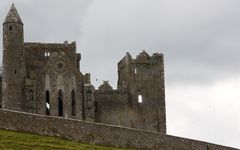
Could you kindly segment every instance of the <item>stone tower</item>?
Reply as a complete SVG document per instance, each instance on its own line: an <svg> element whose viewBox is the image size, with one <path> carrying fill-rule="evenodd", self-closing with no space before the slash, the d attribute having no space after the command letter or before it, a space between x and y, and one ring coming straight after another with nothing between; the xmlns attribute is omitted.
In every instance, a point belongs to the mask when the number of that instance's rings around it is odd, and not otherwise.
<svg viewBox="0 0 240 150"><path fill-rule="evenodd" d="M24 87L26 72L24 54L24 42L23 23L14 5L13 3L4 21L3 26L3 82L2 86L3 92L3 108L8 109L15 110L24 111Z"/></svg>
<svg viewBox="0 0 240 150"><path fill-rule="evenodd" d="M134 60L128 52L125 57L119 62L118 67L118 77L119 75L118 84L118 90L125 91L128 95L128 102L130 106L136 113L138 117L134 122L133 120L133 126L137 128L166 133L166 128L165 105L165 98L164 75L164 68L163 55L156 53L150 56L144 51L138 55Z"/></svg>

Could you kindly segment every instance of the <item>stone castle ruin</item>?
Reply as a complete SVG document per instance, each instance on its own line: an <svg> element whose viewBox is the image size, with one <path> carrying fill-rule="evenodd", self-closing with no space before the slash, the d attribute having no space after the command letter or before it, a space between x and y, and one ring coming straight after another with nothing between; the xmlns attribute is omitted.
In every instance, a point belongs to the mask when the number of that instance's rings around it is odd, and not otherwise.
<svg viewBox="0 0 240 150"><path fill-rule="evenodd" d="M150 56L144 51L139 54L135 59L128 53L118 62L118 80L117 89L113 89L106 80L97 90L91 83L90 73L82 74L80 66L81 54L76 52L76 42L68 43L69 42L60 43L34 43L24 42L24 36L23 23L14 5L13 4L3 23L3 65L2 76L0 76L0 83L2 87L0 91L0 129L27 132L50 136L56 136L67 139L80 142L101 145L131 148L170 150L174 149L187 150L197 149L200 150L237 150L233 148L205 142L167 135L166 130L165 98L164 75L164 64L163 55L156 53Z"/></svg>
<svg viewBox="0 0 240 150"><path fill-rule="evenodd" d="M51 116L57 116L89 121L134 128L164 133L166 133L164 70L163 54L154 53L151 57L144 50L134 60L128 52L118 64L118 82L117 89L113 89L106 80L97 91L91 83L89 72L83 76L80 66L81 54L76 52L76 42L68 43L69 42L60 43L30 43L24 41L24 25L14 5L13 4L3 23L3 59L2 88L1 94L2 102L2 108L12 110Z"/></svg>

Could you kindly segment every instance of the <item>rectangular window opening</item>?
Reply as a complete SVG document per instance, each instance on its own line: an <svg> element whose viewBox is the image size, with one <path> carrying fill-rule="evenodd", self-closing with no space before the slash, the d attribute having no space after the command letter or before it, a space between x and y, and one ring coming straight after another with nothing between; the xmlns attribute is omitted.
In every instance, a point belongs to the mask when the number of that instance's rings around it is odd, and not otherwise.
<svg viewBox="0 0 240 150"><path fill-rule="evenodd" d="M142 95L138 95L138 103L142 103L143 101Z"/></svg>

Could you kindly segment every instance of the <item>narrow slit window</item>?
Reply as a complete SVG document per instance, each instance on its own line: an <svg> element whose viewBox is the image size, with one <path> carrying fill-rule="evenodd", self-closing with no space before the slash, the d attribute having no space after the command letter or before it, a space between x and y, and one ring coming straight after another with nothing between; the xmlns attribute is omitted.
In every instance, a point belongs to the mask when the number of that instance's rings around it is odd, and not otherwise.
<svg viewBox="0 0 240 150"><path fill-rule="evenodd" d="M135 67L134 73L137 74L137 69Z"/></svg>
<svg viewBox="0 0 240 150"><path fill-rule="evenodd" d="M11 27L10 25L9 30L12 31L12 26Z"/></svg>
<svg viewBox="0 0 240 150"><path fill-rule="evenodd" d="M142 95L138 95L138 103L142 103L143 101Z"/></svg>

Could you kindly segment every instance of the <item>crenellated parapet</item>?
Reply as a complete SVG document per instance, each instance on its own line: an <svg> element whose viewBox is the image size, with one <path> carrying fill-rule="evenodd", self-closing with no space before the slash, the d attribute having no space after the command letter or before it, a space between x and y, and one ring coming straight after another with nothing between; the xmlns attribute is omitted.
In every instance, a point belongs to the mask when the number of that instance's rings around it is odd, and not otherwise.
<svg viewBox="0 0 240 150"><path fill-rule="evenodd" d="M130 82L128 82L125 80L131 81L135 81L135 80L137 76L135 76L141 72L144 73L151 71L149 70L155 70L156 68L160 68L162 76L164 76L163 72L164 64L163 54L161 53L153 53L153 55L151 57L144 49L139 55L138 54L134 60L128 51L125 56L119 61L118 66L118 89L121 90L127 90L127 86L130 90L132 84L130 85L129 86Z"/></svg>
<svg viewBox="0 0 240 150"><path fill-rule="evenodd" d="M120 69L126 66L128 66L132 64L133 62L133 60L129 52L127 52L125 56L118 62L118 68Z"/></svg>
<svg viewBox="0 0 240 150"><path fill-rule="evenodd" d="M86 73L83 77L84 84L91 84L91 74L90 73Z"/></svg>
<svg viewBox="0 0 240 150"><path fill-rule="evenodd" d="M139 55L137 55L136 59L133 60L133 62L135 65L144 64L152 64L150 65L159 64L161 61L162 63L163 58L163 54L161 53L154 53L151 57L147 52L146 53L144 49Z"/></svg>
<svg viewBox="0 0 240 150"><path fill-rule="evenodd" d="M104 92L113 91L113 89L109 83L109 81L103 81L103 84L99 86L99 92Z"/></svg>

